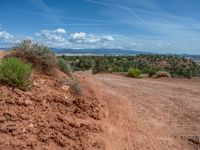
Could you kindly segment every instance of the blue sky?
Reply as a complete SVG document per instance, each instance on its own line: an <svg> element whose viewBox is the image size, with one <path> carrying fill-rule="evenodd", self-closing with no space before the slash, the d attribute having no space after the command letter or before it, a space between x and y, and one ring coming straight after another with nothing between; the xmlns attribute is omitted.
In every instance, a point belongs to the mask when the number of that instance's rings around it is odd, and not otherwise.
<svg viewBox="0 0 200 150"><path fill-rule="evenodd" d="M24 39L31 39L35 42L38 42L46 45L50 47L65 48L115 48L146 51L165 53L181 53L200 54L200 0L115 0L34 0L0 0L0 47L10 47Z"/></svg>

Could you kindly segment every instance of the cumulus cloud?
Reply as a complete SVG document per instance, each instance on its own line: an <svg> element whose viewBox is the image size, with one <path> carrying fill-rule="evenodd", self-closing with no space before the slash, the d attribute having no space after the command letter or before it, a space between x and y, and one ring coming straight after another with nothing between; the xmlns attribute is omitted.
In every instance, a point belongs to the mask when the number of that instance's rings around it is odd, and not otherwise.
<svg viewBox="0 0 200 150"><path fill-rule="evenodd" d="M112 36L108 35L108 36L97 35L91 34L87 34L84 32L78 32L80 33L75 33L70 35L69 40L70 42L81 43L85 43L94 44L100 42L107 42L112 41L114 40Z"/></svg>
<svg viewBox="0 0 200 150"><path fill-rule="evenodd" d="M9 33L5 31L1 31L0 34L0 39L7 40L9 40L13 38L13 37L14 36Z"/></svg>
<svg viewBox="0 0 200 150"><path fill-rule="evenodd" d="M75 33L70 35L69 39L72 41L82 41L86 39L86 33L82 32L78 33Z"/></svg>
<svg viewBox="0 0 200 150"><path fill-rule="evenodd" d="M44 39L45 40L57 42L61 42L65 41L64 34L66 34L66 33L65 29L57 28L59 29L51 30L42 30L39 32L34 34L37 36Z"/></svg>
<svg viewBox="0 0 200 150"><path fill-rule="evenodd" d="M54 30L53 29L53 33L58 34L66 34L66 30L61 28L59 28Z"/></svg>
<svg viewBox="0 0 200 150"><path fill-rule="evenodd" d="M114 41L113 37L109 35L107 36L103 36L103 38L102 39L106 41Z"/></svg>

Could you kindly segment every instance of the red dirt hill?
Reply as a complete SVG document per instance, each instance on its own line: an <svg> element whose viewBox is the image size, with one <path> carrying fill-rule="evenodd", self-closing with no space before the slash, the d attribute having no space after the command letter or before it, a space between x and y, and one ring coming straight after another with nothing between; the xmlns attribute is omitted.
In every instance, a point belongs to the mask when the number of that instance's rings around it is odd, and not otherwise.
<svg viewBox="0 0 200 150"><path fill-rule="evenodd" d="M99 148L103 149L104 145L101 141L95 139L96 133L101 133L102 129L98 121L104 116L100 113L102 108L98 101L90 90L84 89L83 95L78 95L71 93L68 86L62 83L70 78L58 70L55 71L55 76L50 77L35 70L33 74L33 85L31 89L25 92L15 88L0 84L0 149L46 149L50 150L69 149L92 149Z"/></svg>

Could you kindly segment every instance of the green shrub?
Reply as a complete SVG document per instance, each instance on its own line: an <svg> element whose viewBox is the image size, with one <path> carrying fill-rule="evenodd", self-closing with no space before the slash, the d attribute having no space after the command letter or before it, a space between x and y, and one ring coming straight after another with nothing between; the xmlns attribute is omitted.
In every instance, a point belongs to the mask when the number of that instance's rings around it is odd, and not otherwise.
<svg viewBox="0 0 200 150"><path fill-rule="evenodd" d="M157 72L156 73L156 74L152 76L153 78L166 77L171 78L171 74L166 71L159 71Z"/></svg>
<svg viewBox="0 0 200 150"><path fill-rule="evenodd" d="M12 56L18 57L19 58L27 62L29 62L31 63L36 67L40 69L46 73L50 73L51 69L57 66L57 60L55 54L47 47L37 44L33 43L29 40L25 40L23 41L15 47L13 48L11 52Z"/></svg>
<svg viewBox="0 0 200 150"><path fill-rule="evenodd" d="M70 64L66 62L63 58L59 57L58 60L58 65L59 69L65 73L66 73L70 76L72 76L72 70Z"/></svg>
<svg viewBox="0 0 200 150"><path fill-rule="evenodd" d="M30 79L29 81L32 71L31 66L28 64L23 63L22 61L16 58L7 58L9 59L4 59L1 61L0 68L0 80L7 83L12 85L15 86L19 87L19 88L24 90L27 89L30 84Z"/></svg>
<svg viewBox="0 0 200 150"><path fill-rule="evenodd" d="M135 77L136 78L140 76L141 75L141 71L137 68L129 68L128 72L128 76L131 77Z"/></svg>

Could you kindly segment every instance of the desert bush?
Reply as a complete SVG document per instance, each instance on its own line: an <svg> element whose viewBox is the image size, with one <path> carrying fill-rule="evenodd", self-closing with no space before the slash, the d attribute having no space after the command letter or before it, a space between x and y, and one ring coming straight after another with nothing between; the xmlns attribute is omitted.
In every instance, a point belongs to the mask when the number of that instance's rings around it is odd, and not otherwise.
<svg viewBox="0 0 200 150"><path fill-rule="evenodd" d="M28 64L23 63L22 61L16 58L7 58L9 59L4 59L1 61L0 68L0 80L7 83L12 85L15 86L19 87L20 89L24 90L28 88L30 84L30 78L32 71L31 66Z"/></svg>
<svg viewBox="0 0 200 150"><path fill-rule="evenodd" d="M67 80L66 84L70 87L70 91L73 93L81 95L82 93L82 89L79 83L78 84L78 80L77 82L74 78L70 78L72 79Z"/></svg>
<svg viewBox="0 0 200 150"><path fill-rule="evenodd" d="M36 67L40 69L46 73L51 71L52 68L56 67L57 63L57 60L55 54L47 47L37 44L33 43L29 40L24 40L11 50L11 55L19 58L27 62L28 62L32 63L34 67Z"/></svg>
<svg viewBox="0 0 200 150"><path fill-rule="evenodd" d="M166 77L171 78L171 74L169 72L165 71L157 71L159 72L155 72L157 73L151 77L157 78L162 77Z"/></svg>
<svg viewBox="0 0 200 150"><path fill-rule="evenodd" d="M141 71L137 68L129 68L128 72L128 76L131 77L135 77L136 78L140 76L141 75Z"/></svg>
<svg viewBox="0 0 200 150"><path fill-rule="evenodd" d="M72 70L70 64L63 59L64 58L59 57L58 60L58 66L60 70L66 73L71 77L72 75Z"/></svg>

